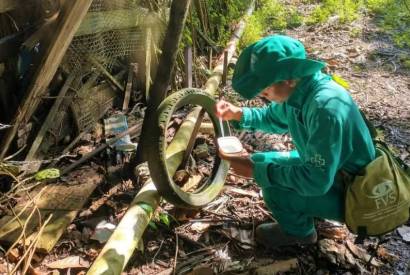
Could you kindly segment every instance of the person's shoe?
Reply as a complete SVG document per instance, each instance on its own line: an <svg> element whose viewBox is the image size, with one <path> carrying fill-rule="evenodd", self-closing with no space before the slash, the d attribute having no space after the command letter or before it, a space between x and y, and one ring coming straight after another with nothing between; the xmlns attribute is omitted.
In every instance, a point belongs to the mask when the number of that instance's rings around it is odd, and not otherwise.
<svg viewBox="0 0 410 275"><path fill-rule="evenodd" d="M279 224L275 223L268 223L259 225L256 229L256 242L268 248L276 248L282 246L298 245L309 244L314 244L317 240L317 235L316 231L309 235L305 237L300 237L288 234L281 229Z"/></svg>

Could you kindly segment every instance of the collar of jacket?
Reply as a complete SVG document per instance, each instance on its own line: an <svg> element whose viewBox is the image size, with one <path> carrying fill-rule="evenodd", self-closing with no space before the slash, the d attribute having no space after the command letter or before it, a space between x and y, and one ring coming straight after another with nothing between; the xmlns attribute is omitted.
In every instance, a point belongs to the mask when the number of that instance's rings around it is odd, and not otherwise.
<svg viewBox="0 0 410 275"><path fill-rule="evenodd" d="M287 101L288 105L298 109L302 108L308 97L317 86L331 80L330 76L319 71L313 75L307 76L301 79L295 88L295 89Z"/></svg>

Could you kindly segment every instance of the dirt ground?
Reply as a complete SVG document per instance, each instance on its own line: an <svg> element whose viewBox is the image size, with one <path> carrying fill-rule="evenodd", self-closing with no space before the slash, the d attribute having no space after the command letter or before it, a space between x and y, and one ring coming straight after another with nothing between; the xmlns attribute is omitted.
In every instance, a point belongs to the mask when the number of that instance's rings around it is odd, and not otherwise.
<svg viewBox="0 0 410 275"><path fill-rule="evenodd" d="M288 274L410 274L410 247L396 231L386 236L376 251L377 239L371 237L362 245L354 245L355 238L343 224L331 221L317 221L319 240L317 244L299 247L291 247L273 251L263 249L252 241L256 225L273 220L263 202L259 189L253 180L229 174L223 193L214 202L199 211L189 211L175 208L166 202L162 202L155 220L144 233L144 251L136 251L126 267L124 274L172 274L175 266L177 274L272 274L276 271ZM350 83L352 95L376 127L383 132L386 141L397 149L398 155L410 165L410 71L403 68L399 60L402 54L410 56L410 51L396 48L385 34L381 33L372 18L365 17L351 24L340 26L335 19L319 27L300 26L285 33L303 41L312 57L326 61L329 65L328 73L340 75ZM71 225L51 253L45 257L37 270L54 274L85 274L86 268L56 269L46 268L49 263L72 256L79 256L87 262L93 262L104 244L91 238L96 225L102 221L112 224L118 223L135 195L148 176L148 169L142 165L138 170L139 182L132 182L116 177L111 178L94 192L89 203ZM275 150L284 151L293 147L289 136L267 135L260 133L238 133L246 148L253 151ZM367 265L370 255L375 255L374 259ZM159 217L168 216L169 223ZM245 104L259 104L257 101ZM227 88L228 95L233 91ZM300 6L302 10L310 7Z"/></svg>

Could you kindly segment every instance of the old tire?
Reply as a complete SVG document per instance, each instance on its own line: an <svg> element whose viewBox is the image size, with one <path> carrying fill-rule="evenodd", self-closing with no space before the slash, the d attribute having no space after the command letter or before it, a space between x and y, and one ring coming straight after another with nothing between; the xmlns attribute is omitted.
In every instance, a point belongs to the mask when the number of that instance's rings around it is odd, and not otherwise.
<svg viewBox="0 0 410 275"><path fill-rule="evenodd" d="M173 175L168 175L165 155L167 143L166 144L165 134L172 115L176 110L186 105L195 105L200 106L205 109L211 119L215 129L215 137L221 136L221 131L218 119L214 114L214 108L215 102L213 98L203 90L190 88L184 89L174 93L168 97L161 103L151 121L152 127L148 128L147 136L151 139L144 143L148 152L147 159L151 177L160 195L164 197L169 202L180 207L191 208L196 208L201 207L207 204L217 197L223 187L229 168L229 163L216 157L212 174L206 183L202 184L200 188L194 192L184 192L173 180ZM227 123L224 123L225 133L228 129Z"/></svg>

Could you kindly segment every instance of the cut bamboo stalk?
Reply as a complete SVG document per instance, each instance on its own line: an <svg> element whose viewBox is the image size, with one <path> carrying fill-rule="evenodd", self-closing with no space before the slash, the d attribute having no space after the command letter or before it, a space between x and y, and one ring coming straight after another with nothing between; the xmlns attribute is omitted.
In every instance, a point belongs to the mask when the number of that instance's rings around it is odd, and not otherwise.
<svg viewBox="0 0 410 275"><path fill-rule="evenodd" d="M145 185L136 196L131 204L129 209L106 244L101 252L90 268L87 274L91 275L98 274L121 274L127 263L141 239L142 235L152 216L153 211L158 207L160 198L152 179L149 179ZM187 119L180 128L184 128L185 134L179 136L180 138L175 137L167 149L167 162L168 172L173 175L182 161L184 152L188 142L195 127L195 123ZM213 72L213 74L206 84L208 93L215 94L221 80L223 64L223 54ZM243 19L236 29L227 47L229 60L232 56L246 24ZM193 118L199 115L201 108L197 108L190 114ZM248 15L252 14L254 5L253 0L246 14ZM169 149L173 148L181 154L170 154ZM177 135L182 130L178 130ZM172 156L173 161L169 161ZM185 122L189 123L183 126ZM149 209L147 211L147 204Z"/></svg>
<svg viewBox="0 0 410 275"><path fill-rule="evenodd" d="M28 122L41 100L42 96L46 93L47 89L59 66L74 35L87 12L91 4L92 0L79 0L77 1L65 1L61 14L59 15L57 27L49 44L46 48L44 56L37 70L27 91L26 96L15 116L12 123L13 127L7 131L2 141L0 148L0 159L4 158L18 130L21 125Z"/></svg>
<svg viewBox="0 0 410 275"><path fill-rule="evenodd" d="M154 184L150 179L145 186L139 191L128 210L93 264L88 271L87 274L108 274L112 275L116 274L120 274L125 267L135 248L141 240L142 235L152 216L155 209L159 205L160 198Z"/></svg>

